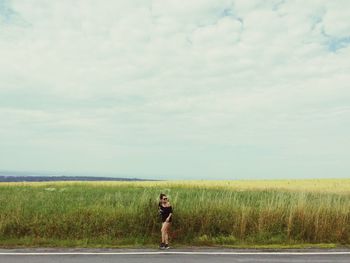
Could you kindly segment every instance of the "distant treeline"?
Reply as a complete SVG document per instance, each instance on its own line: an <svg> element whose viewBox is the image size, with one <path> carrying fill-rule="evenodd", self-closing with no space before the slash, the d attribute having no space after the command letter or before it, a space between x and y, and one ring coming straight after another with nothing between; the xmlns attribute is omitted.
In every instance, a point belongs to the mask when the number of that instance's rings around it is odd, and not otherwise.
<svg viewBox="0 0 350 263"><path fill-rule="evenodd" d="M144 179L132 178L122 178L104 177L100 177L78 176L11 176L13 175L9 176L0 175L0 182L32 182L53 181L145 181Z"/></svg>

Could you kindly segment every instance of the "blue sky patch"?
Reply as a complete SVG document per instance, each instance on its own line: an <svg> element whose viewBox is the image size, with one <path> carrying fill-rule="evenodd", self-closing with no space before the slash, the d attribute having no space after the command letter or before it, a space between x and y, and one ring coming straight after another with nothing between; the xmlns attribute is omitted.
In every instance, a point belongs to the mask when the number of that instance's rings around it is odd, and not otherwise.
<svg viewBox="0 0 350 263"><path fill-rule="evenodd" d="M350 44L350 36L346 36L348 37L339 37L341 38L335 37L330 37L328 40L328 47L330 51L335 52L341 49L348 47Z"/></svg>

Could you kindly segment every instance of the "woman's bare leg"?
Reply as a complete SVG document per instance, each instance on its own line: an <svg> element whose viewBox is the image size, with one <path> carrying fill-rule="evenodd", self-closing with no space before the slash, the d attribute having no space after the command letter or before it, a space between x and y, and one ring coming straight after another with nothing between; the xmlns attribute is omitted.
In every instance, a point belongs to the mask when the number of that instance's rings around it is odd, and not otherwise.
<svg viewBox="0 0 350 263"><path fill-rule="evenodd" d="M163 222L162 225L161 231L161 235L162 241L160 242L165 243L165 239L166 231L165 233L166 229L166 222Z"/></svg>
<svg viewBox="0 0 350 263"><path fill-rule="evenodd" d="M169 244L169 233L170 223L166 223L165 234L164 239L165 237L165 244Z"/></svg>
<svg viewBox="0 0 350 263"><path fill-rule="evenodd" d="M165 242L163 243L168 244L169 244L168 235L167 231L165 234Z"/></svg>

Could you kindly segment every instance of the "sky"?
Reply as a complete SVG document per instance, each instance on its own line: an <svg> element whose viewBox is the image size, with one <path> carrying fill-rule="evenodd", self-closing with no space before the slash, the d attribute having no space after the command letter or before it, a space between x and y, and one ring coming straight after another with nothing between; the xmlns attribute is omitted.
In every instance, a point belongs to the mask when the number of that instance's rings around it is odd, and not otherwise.
<svg viewBox="0 0 350 263"><path fill-rule="evenodd" d="M271 179L302 178L350 178L350 2L346 0L327 1L281 0L193 0L189 1L169 0L126 1L66 0L0 0L0 170L6 170L115 175L159 179Z"/></svg>

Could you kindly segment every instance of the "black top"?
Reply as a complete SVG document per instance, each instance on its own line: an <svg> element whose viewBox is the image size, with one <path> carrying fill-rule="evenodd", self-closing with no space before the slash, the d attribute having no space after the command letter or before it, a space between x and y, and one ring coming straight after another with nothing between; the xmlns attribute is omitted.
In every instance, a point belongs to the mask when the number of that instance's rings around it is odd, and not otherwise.
<svg viewBox="0 0 350 263"><path fill-rule="evenodd" d="M162 222L165 222L166 218L170 215L169 214L173 212L172 207L172 206L167 207L163 207L160 202L159 205L159 214L162 220ZM169 219L169 222L173 221L172 220L172 215Z"/></svg>

